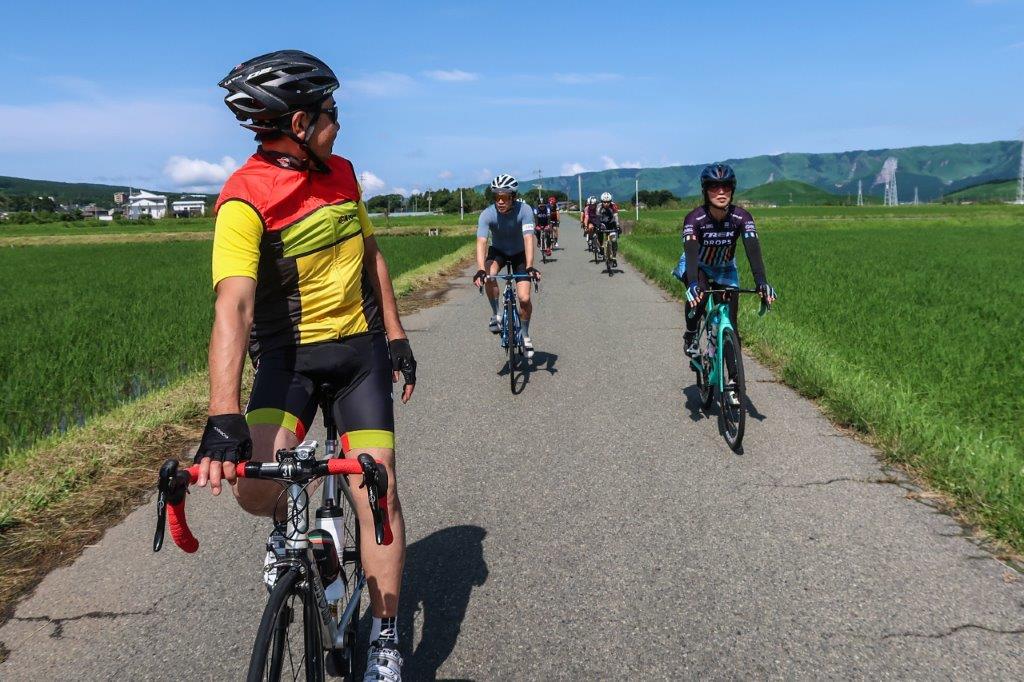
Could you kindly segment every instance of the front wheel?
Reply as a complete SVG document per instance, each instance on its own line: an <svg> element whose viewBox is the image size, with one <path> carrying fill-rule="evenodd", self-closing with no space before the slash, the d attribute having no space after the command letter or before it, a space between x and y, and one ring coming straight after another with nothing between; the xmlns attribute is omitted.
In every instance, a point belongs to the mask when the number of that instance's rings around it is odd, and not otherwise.
<svg viewBox="0 0 1024 682"><path fill-rule="evenodd" d="M280 576L271 593L261 619L251 657L246 682L277 681L281 679L296 680L301 679L319 681L324 680L324 650L321 635L319 613L313 594L297 587L300 578L299 569L292 568Z"/></svg>
<svg viewBox="0 0 1024 682"><path fill-rule="evenodd" d="M516 312L514 309L514 302L506 301L507 336L508 341L507 350L507 355L511 390L514 395L517 391L517 376L516 372L518 365L520 335L518 327L516 323Z"/></svg>
<svg viewBox="0 0 1024 682"><path fill-rule="evenodd" d="M723 387L719 395L721 425L724 438L732 450L740 452L745 426L745 383L741 351L734 329L727 328L722 335L722 359Z"/></svg>

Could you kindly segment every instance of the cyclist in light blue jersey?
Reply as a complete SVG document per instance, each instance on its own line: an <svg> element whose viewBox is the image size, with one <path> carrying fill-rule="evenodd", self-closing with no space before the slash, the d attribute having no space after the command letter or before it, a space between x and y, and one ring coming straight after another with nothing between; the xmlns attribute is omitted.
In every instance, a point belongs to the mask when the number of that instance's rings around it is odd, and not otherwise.
<svg viewBox="0 0 1024 682"><path fill-rule="evenodd" d="M495 281L485 281L486 276L497 274L507 263L511 263L514 274L527 275L533 280L540 281L540 273L533 266L535 242L533 209L526 203L517 198L518 183L512 175L502 174L494 178L490 186L495 202L482 212L478 221L477 244L477 258L478 270L474 277L474 284L478 286L485 284L487 297L492 310L489 327L494 334L500 331L498 318L499 288ZM534 349L530 335L530 321L533 309L530 293L531 280L526 279L516 282L517 296L519 301L524 345L528 359L533 357Z"/></svg>

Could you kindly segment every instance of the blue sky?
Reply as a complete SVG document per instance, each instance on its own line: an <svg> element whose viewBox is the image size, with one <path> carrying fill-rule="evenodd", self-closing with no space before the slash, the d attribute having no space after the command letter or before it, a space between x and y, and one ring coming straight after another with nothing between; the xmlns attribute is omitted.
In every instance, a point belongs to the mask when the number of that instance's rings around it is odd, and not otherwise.
<svg viewBox="0 0 1024 682"><path fill-rule="evenodd" d="M476 184L503 170L527 177L632 165L659 166L788 151L819 152L1016 138L1024 124L1024 0L955 0L867 2L516 2L441 2L322 2L310 3L122 3L112 2L8 3L0 55L5 81L0 107L0 175L143 186L166 190L218 187L228 171L252 153L253 141L225 109L217 82L235 63L272 49L304 48L329 62L341 79L341 131L335 151L352 159L372 193Z"/></svg>

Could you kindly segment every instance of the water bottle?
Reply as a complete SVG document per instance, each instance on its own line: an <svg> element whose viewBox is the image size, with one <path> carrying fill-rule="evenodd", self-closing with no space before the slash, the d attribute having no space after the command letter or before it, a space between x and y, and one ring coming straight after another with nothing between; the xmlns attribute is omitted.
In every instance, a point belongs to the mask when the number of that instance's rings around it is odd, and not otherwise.
<svg viewBox="0 0 1024 682"><path fill-rule="evenodd" d="M344 590L342 580L338 579L342 555L344 551L343 509L337 505L327 507L320 507L316 513L315 526L316 530L308 535L313 548L314 555L317 559L323 581L328 602L336 602L342 598ZM327 543L324 539L318 544L314 539L313 533L318 533L320 538L326 537L329 541L330 552L327 552ZM323 547L323 560L327 569L320 565L321 558L317 553L317 546Z"/></svg>

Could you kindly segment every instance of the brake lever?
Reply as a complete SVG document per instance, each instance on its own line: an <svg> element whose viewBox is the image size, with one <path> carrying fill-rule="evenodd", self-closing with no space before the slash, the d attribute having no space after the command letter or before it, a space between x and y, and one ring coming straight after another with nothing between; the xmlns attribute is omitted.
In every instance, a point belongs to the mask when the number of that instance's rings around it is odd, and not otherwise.
<svg viewBox="0 0 1024 682"><path fill-rule="evenodd" d="M187 470L178 470L179 464L177 460L169 459L164 462L159 472L157 506L157 527L154 535L153 552L158 552L162 549L166 525L166 510L168 504L177 504L184 497L190 478Z"/></svg>
<svg viewBox="0 0 1024 682"><path fill-rule="evenodd" d="M384 544L385 535L384 530L384 521L382 513L379 507L379 495L382 491L385 496L387 492L387 483L386 472L379 468L374 460L369 454L364 453L359 455L357 459L363 470L363 481L359 488L366 488L373 521L376 544L380 545ZM379 480L382 474L384 481ZM379 490L382 486L383 491Z"/></svg>

